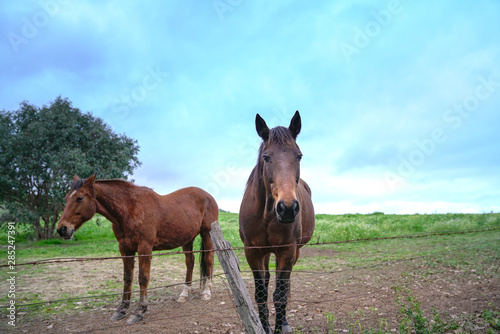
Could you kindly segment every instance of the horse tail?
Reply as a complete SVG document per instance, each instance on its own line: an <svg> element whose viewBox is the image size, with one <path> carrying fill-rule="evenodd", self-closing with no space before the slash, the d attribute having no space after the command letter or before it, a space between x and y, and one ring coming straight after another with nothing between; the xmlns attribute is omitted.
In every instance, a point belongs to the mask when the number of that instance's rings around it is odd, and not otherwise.
<svg viewBox="0 0 500 334"><path fill-rule="evenodd" d="M207 268L205 260L206 258L205 246L202 239L200 253L200 287L204 287L206 280L207 275L208 277L208 268Z"/></svg>

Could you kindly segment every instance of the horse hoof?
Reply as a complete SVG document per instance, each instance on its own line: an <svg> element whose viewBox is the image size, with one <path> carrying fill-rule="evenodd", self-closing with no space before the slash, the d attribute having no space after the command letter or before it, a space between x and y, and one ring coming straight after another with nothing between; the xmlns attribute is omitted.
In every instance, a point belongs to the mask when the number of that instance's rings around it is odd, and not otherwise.
<svg viewBox="0 0 500 334"><path fill-rule="evenodd" d="M293 333L293 332L290 326L288 325L284 325L282 328L281 332L278 333L285 334L289 334Z"/></svg>
<svg viewBox="0 0 500 334"><path fill-rule="evenodd" d="M139 322L143 320L143 317L139 315L135 314L130 317L129 318L127 321L128 324L134 324Z"/></svg>
<svg viewBox="0 0 500 334"><path fill-rule="evenodd" d="M202 296L202 300L210 300L211 298L211 294L209 293L203 293Z"/></svg>
<svg viewBox="0 0 500 334"><path fill-rule="evenodd" d="M178 300L176 301L179 303L185 303L187 301L188 297L186 296L179 296Z"/></svg>
<svg viewBox="0 0 500 334"><path fill-rule="evenodd" d="M111 316L110 320L112 321L116 321L120 320L124 318L126 314L125 312L115 311L113 315Z"/></svg>

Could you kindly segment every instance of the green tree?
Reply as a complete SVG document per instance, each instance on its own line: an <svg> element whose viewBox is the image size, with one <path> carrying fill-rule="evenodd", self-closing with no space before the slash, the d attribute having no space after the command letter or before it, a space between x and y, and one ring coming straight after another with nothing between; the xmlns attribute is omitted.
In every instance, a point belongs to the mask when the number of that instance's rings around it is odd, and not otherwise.
<svg viewBox="0 0 500 334"><path fill-rule="evenodd" d="M134 169L141 164L137 157L139 147L136 140L115 133L102 119L94 117L89 113L84 113L73 107L71 101L59 97L48 106L37 107L25 101L20 104L19 111L0 111L0 204L4 204L11 214L19 220L31 223L36 231L37 239L46 239L54 237L56 224L64 206L64 198L75 173L85 178L96 172L99 178L128 178Z"/></svg>

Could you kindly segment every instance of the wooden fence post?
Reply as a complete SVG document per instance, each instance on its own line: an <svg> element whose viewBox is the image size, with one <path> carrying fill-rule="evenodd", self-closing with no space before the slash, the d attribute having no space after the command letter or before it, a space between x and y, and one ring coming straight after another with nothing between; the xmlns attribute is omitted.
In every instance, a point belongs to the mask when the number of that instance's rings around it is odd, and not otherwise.
<svg viewBox="0 0 500 334"><path fill-rule="evenodd" d="M210 234L215 251L229 283L233 294L235 304L240 317L247 332L251 334L266 334L260 322L257 312L253 306L251 299L239 271L238 260L232 249L231 243L225 240L221 228L217 221L216 221L211 224L211 229Z"/></svg>

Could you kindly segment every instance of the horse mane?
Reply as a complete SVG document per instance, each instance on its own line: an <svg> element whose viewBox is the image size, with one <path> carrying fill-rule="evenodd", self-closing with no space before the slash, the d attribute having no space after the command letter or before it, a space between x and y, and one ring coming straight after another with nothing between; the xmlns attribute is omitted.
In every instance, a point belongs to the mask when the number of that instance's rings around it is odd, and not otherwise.
<svg viewBox="0 0 500 334"><path fill-rule="evenodd" d="M296 141L291 132L288 128L282 126L278 126L269 130L269 135L266 141L263 140L260 146L258 151L257 164L252 171L247 182L246 187L248 187L253 184L258 184L258 183L262 176L262 170L263 162L261 158L264 150L271 144L274 143L281 145L288 148L297 147Z"/></svg>
<svg viewBox="0 0 500 334"><path fill-rule="evenodd" d="M69 190L77 190L81 188L83 186L87 179L79 179L77 180L71 185L71 189Z"/></svg>
<svg viewBox="0 0 500 334"><path fill-rule="evenodd" d="M261 144L261 149L265 144L269 144L272 142L277 142L277 143L286 147L293 147L297 146L295 138L292 135L291 131L287 128L282 126L278 126L269 130L269 134L268 139L267 141Z"/></svg>
<svg viewBox="0 0 500 334"><path fill-rule="evenodd" d="M128 181L120 179L103 179L101 180L95 180L96 183L120 183L124 185L128 185L134 187L139 187L134 184ZM71 190L77 190L81 188L83 186L87 179L77 179L71 186Z"/></svg>

